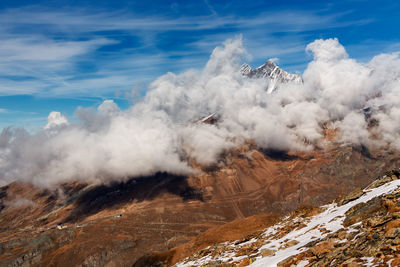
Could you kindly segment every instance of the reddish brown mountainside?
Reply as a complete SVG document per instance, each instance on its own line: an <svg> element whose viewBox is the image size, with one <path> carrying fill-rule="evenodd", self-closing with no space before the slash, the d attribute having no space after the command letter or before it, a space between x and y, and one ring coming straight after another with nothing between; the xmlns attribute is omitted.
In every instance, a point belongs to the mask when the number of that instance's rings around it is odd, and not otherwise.
<svg viewBox="0 0 400 267"><path fill-rule="evenodd" d="M209 167L201 174L189 177L182 177L163 174L133 179L127 182L108 185L92 186L76 183L64 185L59 190L42 190L26 184L14 183L0 189L1 206L0 221L0 266L44 265L71 266L75 265L92 266L130 266L140 257L153 251L165 251L182 244L210 228L227 222L261 213L271 213L286 214L301 205L319 205L347 193L356 187L363 187L388 170L398 166L399 154L391 152L371 152L366 149L343 146L330 149L298 153L282 153L274 151L261 151L248 145L225 156L224 161L215 166ZM60 222L64 223L57 229L52 229Z"/></svg>
<svg viewBox="0 0 400 267"><path fill-rule="evenodd" d="M177 266L247 266L252 263L256 266L275 266L280 267L303 266L333 266L337 267L350 266L400 266L400 170L396 169L386 173L386 175L376 180L364 189L358 188L346 196L335 200L335 202L319 207L306 207L300 208L281 219L271 227L267 227L258 231L254 231L258 221L267 223L272 221L271 216L257 215L215 227L200 235L190 242L168 252L154 253L137 261L134 267L143 266L157 266L170 264L181 258ZM243 232L239 235L239 231L245 231L247 227L248 232ZM206 245L200 249L199 244ZM187 255L188 250L192 253Z"/></svg>

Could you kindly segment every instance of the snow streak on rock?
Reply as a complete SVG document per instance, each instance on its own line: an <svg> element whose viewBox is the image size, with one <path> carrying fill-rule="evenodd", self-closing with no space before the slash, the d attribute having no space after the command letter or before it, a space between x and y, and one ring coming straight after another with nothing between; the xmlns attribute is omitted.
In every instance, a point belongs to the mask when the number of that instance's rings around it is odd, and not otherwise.
<svg viewBox="0 0 400 267"><path fill-rule="evenodd" d="M377 197L386 195L395 192L399 192L400 180L396 179L374 188L368 188L363 190L361 196L341 206L336 203L331 204L321 207L323 211L315 216L303 218L299 217L292 218L288 217L284 219L279 223L266 229L263 234L257 236L245 242L237 241L218 245L224 249L215 251L210 248L203 249L202 253L208 255L195 259L188 259L176 265L177 267L190 266L199 266L211 263L229 263L237 266L242 260L249 259L250 266L274 266L295 255L302 253L309 249L309 244L313 243L317 244L328 236L340 230L344 230L348 232L358 232L357 227L361 223L357 223L346 227L343 223L346 217L346 212L360 203L365 203ZM308 263L305 259L300 266L304 266ZM369 258L365 258L366 263L372 260ZM346 242L345 239L339 242Z"/></svg>
<svg viewBox="0 0 400 267"><path fill-rule="evenodd" d="M267 93L270 94L277 89L280 85L284 84L289 83L301 84L303 81L301 77L297 75L289 73L277 66L272 60L268 60L265 64L255 69L253 69L247 64L242 65L241 69L241 73L245 76L252 78L260 78L267 79L268 82Z"/></svg>

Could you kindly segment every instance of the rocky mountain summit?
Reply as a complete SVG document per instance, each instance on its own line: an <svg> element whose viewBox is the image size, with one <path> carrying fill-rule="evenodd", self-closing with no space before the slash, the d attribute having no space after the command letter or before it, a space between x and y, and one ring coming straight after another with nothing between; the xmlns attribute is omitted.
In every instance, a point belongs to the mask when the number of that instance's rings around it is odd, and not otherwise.
<svg viewBox="0 0 400 267"><path fill-rule="evenodd" d="M290 83L302 83L303 81L301 77L295 74L292 74L284 70L275 64L273 60L269 59L261 66L255 69L253 69L247 64L242 65L240 70L243 75L252 78L263 78L269 80L267 91L267 93L271 93L278 88L279 84Z"/></svg>
<svg viewBox="0 0 400 267"><path fill-rule="evenodd" d="M251 232L236 241L217 244L202 249L175 266L282 266L286 267L293 266L400 266L400 171L394 169L362 190L356 189L345 197L338 198L331 204L318 207L301 207L284 218L280 222L261 231Z"/></svg>
<svg viewBox="0 0 400 267"><path fill-rule="evenodd" d="M251 78L259 78L264 79L268 81L268 85L266 89L267 93L270 94L279 88L280 85L290 83L302 83L303 81L301 77L297 75L289 73L278 66L271 59L266 61L266 63L256 69L252 69L248 64L243 64L240 69L240 73L244 76ZM202 117L196 121L206 123L213 124L218 121L219 117L218 113L212 113L212 114ZM364 111L369 113L369 110Z"/></svg>

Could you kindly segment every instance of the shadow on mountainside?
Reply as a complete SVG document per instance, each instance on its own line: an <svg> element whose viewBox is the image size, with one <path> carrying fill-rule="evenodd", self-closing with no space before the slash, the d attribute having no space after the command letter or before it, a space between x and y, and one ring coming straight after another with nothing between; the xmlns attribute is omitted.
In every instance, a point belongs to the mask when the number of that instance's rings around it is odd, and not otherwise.
<svg viewBox="0 0 400 267"><path fill-rule="evenodd" d="M289 155L287 151L272 149L260 149L261 152L267 157L272 160L279 161L287 161L299 159L299 157L295 155Z"/></svg>
<svg viewBox="0 0 400 267"><path fill-rule="evenodd" d="M170 193L181 197L184 201L189 200L198 200L203 201L202 192L191 187L187 182L186 177L173 175L166 173L158 173L152 176L136 178L133 178L125 182L115 182L108 185L99 185L88 189L81 194L75 201L75 208L65 220L65 222L75 222L80 221L89 216L97 213L105 209L113 207L134 201L140 202L146 200L151 200L163 193Z"/></svg>

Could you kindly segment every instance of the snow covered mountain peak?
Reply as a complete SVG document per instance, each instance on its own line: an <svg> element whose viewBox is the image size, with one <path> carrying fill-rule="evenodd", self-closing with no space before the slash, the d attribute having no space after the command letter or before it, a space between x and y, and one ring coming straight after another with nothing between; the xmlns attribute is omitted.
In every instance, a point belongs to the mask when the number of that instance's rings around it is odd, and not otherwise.
<svg viewBox="0 0 400 267"><path fill-rule="evenodd" d="M255 69L253 69L247 64L243 64L240 70L242 75L246 76L250 78L262 78L270 80L267 89L267 93L271 93L276 90L279 86L279 84L286 83L302 83L303 81L301 77L295 74L289 73L277 66L273 60L269 59L262 65Z"/></svg>

